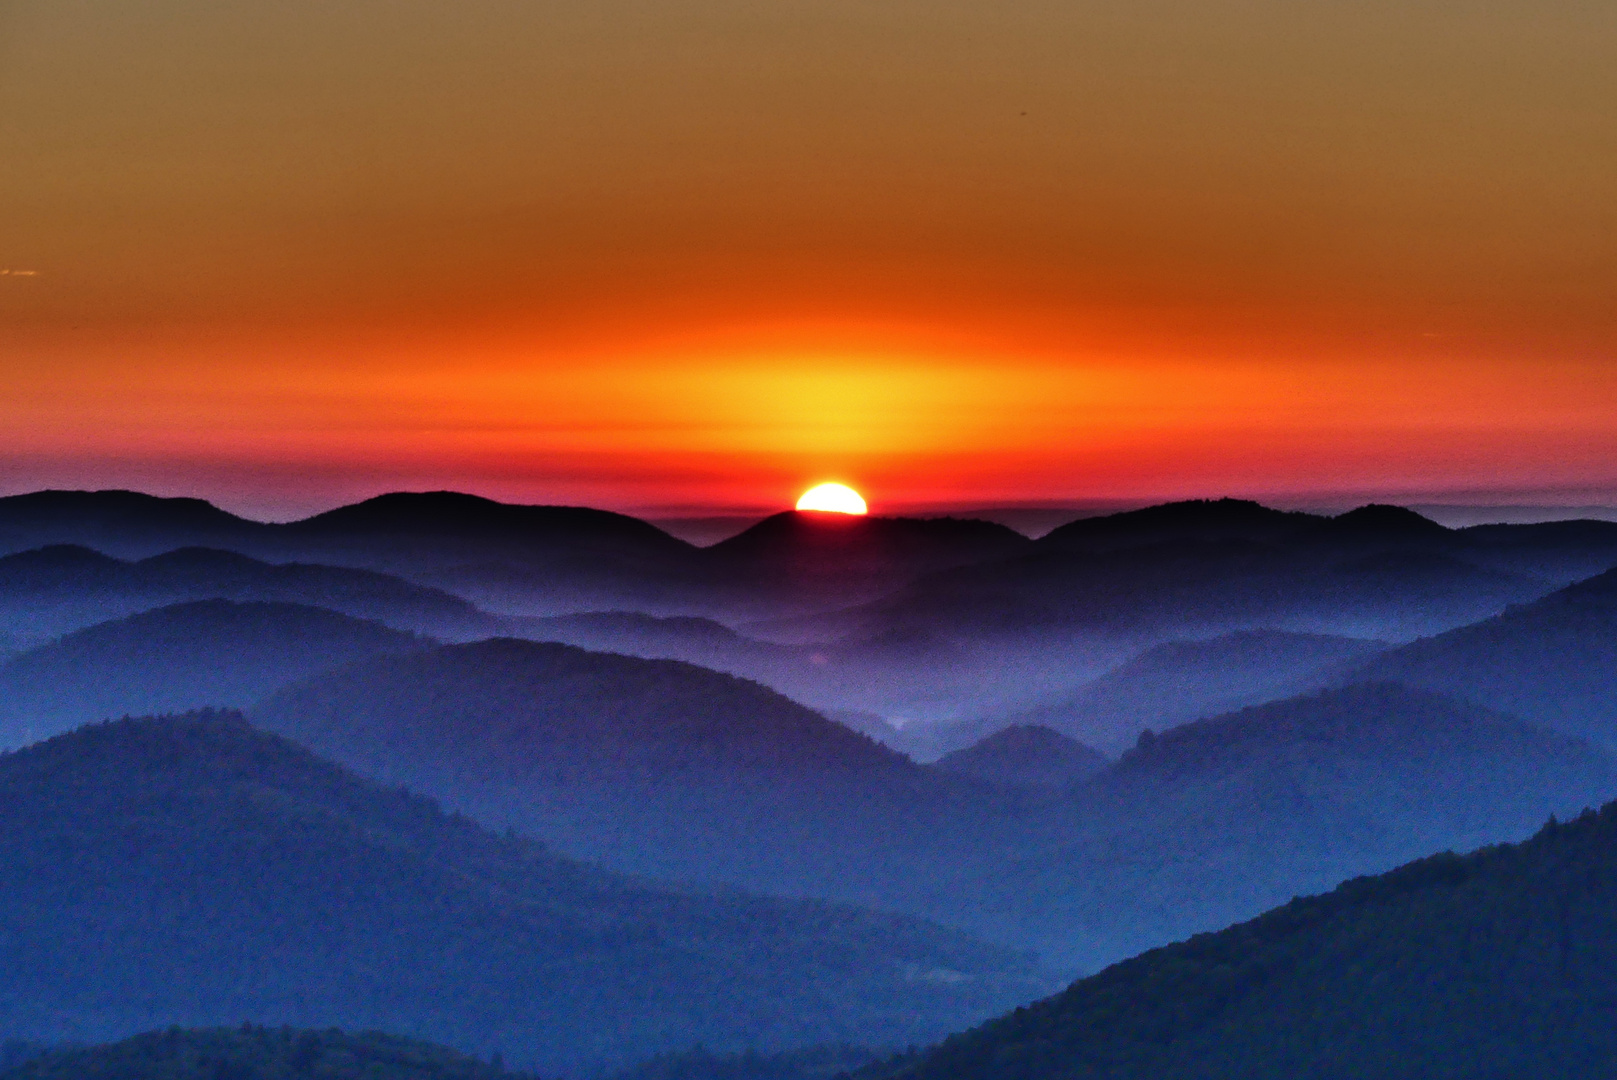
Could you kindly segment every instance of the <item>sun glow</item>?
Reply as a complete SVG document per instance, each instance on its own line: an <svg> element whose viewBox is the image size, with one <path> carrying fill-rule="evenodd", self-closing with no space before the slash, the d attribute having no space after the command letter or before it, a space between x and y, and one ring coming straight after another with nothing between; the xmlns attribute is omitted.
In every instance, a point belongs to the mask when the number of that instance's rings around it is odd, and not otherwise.
<svg viewBox="0 0 1617 1080"><path fill-rule="evenodd" d="M818 511L857 515L867 514L867 503L857 492L843 484L835 483L825 483L816 486L803 494L795 505L798 511Z"/></svg>

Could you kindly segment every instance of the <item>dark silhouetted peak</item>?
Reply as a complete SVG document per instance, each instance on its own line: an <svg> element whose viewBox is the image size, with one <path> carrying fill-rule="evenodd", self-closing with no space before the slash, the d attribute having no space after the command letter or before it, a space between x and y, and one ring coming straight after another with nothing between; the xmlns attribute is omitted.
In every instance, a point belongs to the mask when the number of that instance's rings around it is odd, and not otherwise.
<svg viewBox="0 0 1617 1080"><path fill-rule="evenodd" d="M126 490L47 490L0 498L0 529L23 525L45 525L58 522L79 522L130 528L156 525L210 529L231 529L254 524L220 509L202 499L181 497L162 497Z"/></svg>
<svg viewBox="0 0 1617 1080"><path fill-rule="evenodd" d="M1331 531L1371 534L1391 537L1404 536L1420 536L1434 537L1450 535L1450 530L1412 510L1400 506L1381 504L1368 504L1330 519Z"/></svg>
<svg viewBox="0 0 1617 1080"><path fill-rule="evenodd" d="M123 584L129 577L129 566L124 562L80 545L58 544L0 557L0 589L23 591L69 588L95 589Z"/></svg>
<svg viewBox="0 0 1617 1080"><path fill-rule="evenodd" d="M330 511L287 525L290 533L312 537L324 536L389 534L403 536L450 538L462 537L515 540L537 545L618 539L667 550L684 550L691 547L646 522L625 515L589 508L508 504L464 493L442 491L418 493L390 493Z"/></svg>
<svg viewBox="0 0 1617 1080"><path fill-rule="evenodd" d="M1036 542L1041 548L1101 552L1131 547L1190 542L1209 542L1235 540L1263 543L1280 543L1318 524L1321 519L1309 514L1272 509L1253 501L1228 498L1175 502L1107 516L1083 519L1059 527Z"/></svg>
<svg viewBox="0 0 1617 1080"><path fill-rule="evenodd" d="M769 517L741 533L703 550L704 559L717 571L782 582L823 582L832 589L840 585L880 583L891 589L914 577L931 571L1011 556L1025 550L1032 542L1008 527L986 521L948 518L920 519L789 511Z"/></svg>
<svg viewBox="0 0 1617 1080"><path fill-rule="evenodd" d="M0 551L18 551L56 544L82 544L118 556L142 556L188 544L249 542L275 528L237 517L196 498L163 498L127 491L46 491L0 498Z"/></svg>
<svg viewBox="0 0 1617 1080"><path fill-rule="evenodd" d="M971 747L949 753L937 762L937 768L975 776L993 782L1017 786L1058 786L1091 776L1109 763L1106 756L1086 745L1043 726L1033 725L1013 725L986 737Z"/></svg>

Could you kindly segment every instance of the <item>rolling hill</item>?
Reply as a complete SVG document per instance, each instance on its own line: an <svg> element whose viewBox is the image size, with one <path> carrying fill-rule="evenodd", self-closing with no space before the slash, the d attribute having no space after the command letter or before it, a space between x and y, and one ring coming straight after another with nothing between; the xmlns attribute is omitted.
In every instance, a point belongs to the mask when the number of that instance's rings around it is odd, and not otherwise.
<svg viewBox="0 0 1617 1080"><path fill-rule="evenodd" d="M1295 895L1327 889L1350 876L1382 871L1428 852L1523 838L1553 813L1570 814L1617 796L1617 760L1586 743L1459 700L1394 684L1360 684L1263 705L1142 737L1140 745L1072 791L1065 818L1047 831L1025 835L1017 850L989 866L968 890L983 896L982 906L1024 921L1021 934L999 931L1008 940L1028 940L1049 955L1092 965L1246 918Z"/></svg>
<svg viewBox="0 0 1617 1080"><path fill-rule="evenodd" d="M1040 976L1027 959L923 922L809 901L784 901L634 881L567 860L516 834L500 837L401 789L371 784L229 714L203 713L93 725L0 758L0 1031L43 1042L96 1042L156 1028L240 1023L385 1030L482 1054L498 1046L512 1062L553 1074L622 1064L701 1043L717 1050L775 1049L838 1041L891 1043L936 1036L1027 997Z"/></svg>
<svg viewBox="0 0 1617 1080"><path fill-rule="evenodd" d="M176 602L207 599L292 603L323 607L359 618L380 620L396 628L453 637L488 634L498 622L459 597L374 571L310 564L270 564L230 551L189 547L134 561L119 560L84 547L57 545L0 557L0 626L39 641L101 622Z"/></svg>
<svg viewBox="0 0 1617 1080"><path fill-rule="evenodd" d="M1412 643L1370 660L1354 672L1354 677L1396 680L1493 705L1551 727L1617 747L1617 693L1613 693L1613 672L1617 672L1617 571L1609 571L1526 605L1515 607L1485 621Z"/></svg>
<svg viewBox="0 0 1617 1080"><path fill-rule="evenodd" d="M1617 1047L1617 804L1561 825L1552 823L1526 842L1463 855L1439 854L1376 877L1351 880L1328 894L1296 900L1247 923L1144 954L1074 984L1061 994L950 1039L915 1064L885 1072L909 1080L1292 1080L1401 1080L1405 1078L1579 1080L1609 1075Z"/></svg>
<svg viewBox="0 0 1617 1080"><path fill-rule="evenodd" d="M882 903L929 888L921 864L947 862L995 817L983 786L937 773L758 684L683 663L590 652L559 644L497 639L355 664L282 691L254 711L255 722L298 739L368 775L406 784L499 826L510 824L546 837L571 853L640 874L736 883L771 891Z"/></svg>
<svg viewBox="0 0 1617 1080"><path fill-rule="evenodd" d="M1048 728L1029 725L1013 725L992 734L970 747L944 755L934 764L937 769L970 775L995 783L1013 787L1058 788L1092 776L1108 765L1108 759L1096 750Z"/></svg>
<svg viewBox="0 0 1617 1080"><path fill-rule="evenodd" d="M1116 752L1132 744L1143 729L1160 730L1319 687L1333 680L1335 670L1383 649L1382 643L1347 637L1248 629L1206 640L1165 642L1150 649L1059 700L1014 716L1016 721L1046 725L1079 740Z"/></svg>
<svg viewBox="0 0 1617 1080"><path fill-rule="evenodd" d="M18 745L93 720L212 706L247 706L285 684L360 658L414 651L431 644L418 636L327 610L302 605L204 600L169 606L86 628L0 663L0 745Z"/></svg>

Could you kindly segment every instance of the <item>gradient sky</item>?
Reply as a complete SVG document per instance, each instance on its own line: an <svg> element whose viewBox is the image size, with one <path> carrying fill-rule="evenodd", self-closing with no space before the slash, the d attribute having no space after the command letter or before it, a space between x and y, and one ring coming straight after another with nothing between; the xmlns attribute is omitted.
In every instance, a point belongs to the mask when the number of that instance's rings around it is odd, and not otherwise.
<svg viewBox="0 0 1617 1080"><path fill-rule="evenodd" d="M392 488L454 487L519 501L584 503L638 511L787 506L813 480L841 479L865 491L874 509L1224 494L1331 500L1617 502L1617 7L1610 0L1440 3L1418 0L815 0L282 0L0 0L0 271L0 488L122 486L206 496L234 509L283 517Z"/></svg>

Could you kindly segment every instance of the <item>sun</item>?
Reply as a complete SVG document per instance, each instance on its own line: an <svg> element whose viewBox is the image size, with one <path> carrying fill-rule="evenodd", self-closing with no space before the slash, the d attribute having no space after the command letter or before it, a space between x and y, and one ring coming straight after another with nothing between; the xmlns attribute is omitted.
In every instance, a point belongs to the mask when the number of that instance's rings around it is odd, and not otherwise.
<svg viewBox="0 0 1617 1080"><path fill-rule="evenodd" d="M823 483L812 488L801 496L796 505L797 511L818 511L857 515L868 513L866 501L853 489L840 483Z"/></svg>

